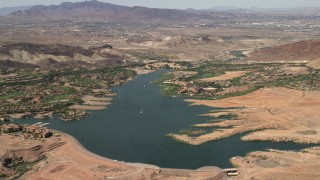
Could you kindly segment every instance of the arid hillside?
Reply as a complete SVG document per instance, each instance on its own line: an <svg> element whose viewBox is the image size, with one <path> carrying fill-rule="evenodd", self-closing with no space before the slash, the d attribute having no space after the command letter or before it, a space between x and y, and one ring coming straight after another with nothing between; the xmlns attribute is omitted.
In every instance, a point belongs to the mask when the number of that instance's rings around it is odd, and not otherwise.
<svg viewBox="0 0 320 180"><path fill-rule="evenodd" d="M3 60L1 61L0 59L0 70L3 70L15 68L21 69L19 68L24 69L29 69L36 68L37 66L32 64L24 63L8 60Z"/></svg>
<svg viewBox="0 0 320 180"><path fill-rule="evenodd" d="M257 61L274 61L272 62L281 61L306 61L310 62L319 58L320 54L320 41L318 40L309 40L305 41L302 41L294 43L287 44L279 46L258 50L250 54L248 60Z"/></svg>
<svg viewBox="0 0 320 180"><path fill-rule="evenodd" d="M94 67L97 65L101 66L106 65L123 64L125 57L114 51L110 45L106 45L98 47L85 48L77 46L72 46L57 44L49 44L47 45L43 44L21 43L13 43L0 46L0 60L3 68L10 68L26 66L28 63L28 68L31 64L42 67L64 67L68 66L87 67Z"/></svg>

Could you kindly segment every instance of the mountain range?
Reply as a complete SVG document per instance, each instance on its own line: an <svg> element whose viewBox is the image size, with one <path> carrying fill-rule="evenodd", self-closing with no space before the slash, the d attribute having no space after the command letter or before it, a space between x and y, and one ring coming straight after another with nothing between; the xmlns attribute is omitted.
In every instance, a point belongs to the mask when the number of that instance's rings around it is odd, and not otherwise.
<svg viewBox="0 0 320 180"><path fill-rule="evenodd" d="M4 16L8 15L13 12L21 10L19 11L21 11L29 9L31 6L19 6L15 7L6 7L0 8L0 16Z"/></svg>
<svg viewBox="0 0 320 180"><path fill-rule="evenodd" d="M22 19L26 18L47 19L102 19L110 21L124 22L167 22L172 23L177 21L182 22L197 22L201 23L201 21L220 19L225 20L228 18L238 17L242 15L251 14L251 15L260 14L285 14L320 16L320 8L315 7L313 8L303 8L281 9L276 8L272 9L255 8L245 9L233 7L217 7L203 10L189 9L184 10L172 9L166 9L150 8L137 6L131 7L118 5L91 0L91 1L78 2L74 3L68 2L61 3L60 5L52 5L46 6L42 5L38 5L30 7L2 8L0 10L0 14L5 15L11 12L10 14L5 17L10 18L15 18Z"/></svg>
<svg viewBox="0 0 320 180"><path fill-rule="evenodd" d="M204 19L210 19L213 17L206 13L192 13L184 10L170 9L162 9L142 7L137 6L131 7L111 4L109 3L105 3L94 0L89 1L79 2L73 3L69 2L65 2L59 5L54 5L46 6L40 5L34 6L26 10L20 10L12 13L8 15L8 17L15 18L28 18L51 19L57 19L80 18L103 18L104 20L117 21L133 21L137 22L143 20L158 21L156 20L175 21L186 21Z"/></svg>

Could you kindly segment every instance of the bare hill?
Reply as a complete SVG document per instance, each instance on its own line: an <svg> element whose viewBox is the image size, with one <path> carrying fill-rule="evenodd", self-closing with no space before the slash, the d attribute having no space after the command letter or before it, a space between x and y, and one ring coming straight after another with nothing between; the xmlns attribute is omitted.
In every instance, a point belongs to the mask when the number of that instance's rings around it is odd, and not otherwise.
<svg viewBox="0 0 320 180"><path fill-rule="evenodd" d="M29 69L37 68L38 66L31 64L27 63L23 63L9 60L0 60L0 70L15 69L27 69L31 68Z"/></svg>
<svg viewBox="0 0 320 180"><path fill-rule="evenodd" d="M318 40L306 40L308 41L303 41L274 47L262 49L251 53L249 58L247 58L248 60L257 61L274 61L272 62L279 61L308 61L310 62L319 58L320 56L320 41Z"/></svg>
<svg viewBox="0 0 320 180"><path fill-rule="evenodd" d="M0 62L4 68L6 67L10 68L26 66L34 65L42 67L65 67L69 66L76 67L85 67L89 68L99 66L99 67L119 64L123 64L124 56L117 54L117 52L112 49L112 46L106 45L99 47L85 48L77 46L71 46L59 44L46 44L18 43L9 44L0 46ZM11 60L7 61L4 60Z"/></svg>

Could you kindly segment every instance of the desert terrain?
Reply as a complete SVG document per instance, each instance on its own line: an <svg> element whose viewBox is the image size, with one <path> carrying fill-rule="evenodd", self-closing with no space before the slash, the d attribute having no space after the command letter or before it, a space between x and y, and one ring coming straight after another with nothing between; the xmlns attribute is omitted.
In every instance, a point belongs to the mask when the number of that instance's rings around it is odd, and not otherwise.
<svg viewBox="0 0 320 180"><path fill-rule="evenodd" d="M318 17L318 10L314 9L277 12L245 10L238 9L233 11L160 9L154 8L121 6L97 1L76 2L50 6L35 6L12 12L0 17L0 123L5 126L10 120L31 117L46 119L57 116L66 121L79 120L88 115L90 111L107 109L116 94L110 89L128 82L138 75L145 74L161 69L171 69L157 83L165 95L175 97L184 97L191 106L200 105L211 107L216 109L200 116L207 116L213 119L203 123L194 123L190 128L166 134L172 140L191 145L201 145L208 142L239 135L243 141L256 141L289 142L318 146L320 142L320 49ZM319 179L319 147L313 147L297 152L275 150L250 152L244 157L235 157L230 160L237 169L237 177L227 177L225 171L215 167L206 167L195 170L183 170L159 168L152 165L119 162L98 156L86 150L72 137L61 132L56 132L53 138L28 139L18 133L7 133L1 132L0 137L1 177L29 179L228 179ZM6 156L15 163L7 163Z"/></svg>
<svg viewBox="0 0 320 180"><path fill-rule="evenodd" d="M234 165L238 167L240 174L239 179L311 179L319 179L320 175L318 169L319 171L319 147L315 147L306 149L300 152L270 150L266 152L254 152L250 153L245 157L234 157L230 160Z"/></svg>
<svg viewBox="0 0 320 180"><path fill-rule="evenodd" d="M218 128L211 133L199 136L200 137L189 137L186 135L173 135L174 138L187 143L196 145L204 143L208 141L215 140L246 132L252 132L242 138L244 140L256 141L256 140L280 142L283 141L290 141L298 143L311 144L319 144L320 140L319 131L319 123L318 119L319 115L318 111L320 103L320 96L319 92L304 92L283 88L266 88L243 96L227 98L220 100L187 100L195 105L204 105L218 108L222 108L221 111L236 115L236 119L195 125L197 127L214 127ZM206 115L221 116L225 114L217 113L214 112ZM224 129L217 129L220 127Z"/></svg>

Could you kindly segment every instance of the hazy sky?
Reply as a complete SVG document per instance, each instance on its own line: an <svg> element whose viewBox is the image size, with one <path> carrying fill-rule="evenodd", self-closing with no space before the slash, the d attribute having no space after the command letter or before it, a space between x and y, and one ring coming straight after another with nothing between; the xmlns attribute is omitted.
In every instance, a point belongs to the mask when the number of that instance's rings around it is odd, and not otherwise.
<svg viewBox="0 0 320 180"><path fill-rule="evenodd" d="M229 6L246 8L251 7L275 8L298 7L320 7L320 0L100 0L100 1L112 3L122 5L137 6L141 6L163 8L176 8L183 9L187 8L204 9L210 8L218 6ZM37 5L41 4L45 5L54 4L59 4L66 1L70 2L85 1L83 0L0 0L0 7L11 7L25 5Z"/></svg>

